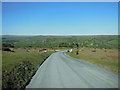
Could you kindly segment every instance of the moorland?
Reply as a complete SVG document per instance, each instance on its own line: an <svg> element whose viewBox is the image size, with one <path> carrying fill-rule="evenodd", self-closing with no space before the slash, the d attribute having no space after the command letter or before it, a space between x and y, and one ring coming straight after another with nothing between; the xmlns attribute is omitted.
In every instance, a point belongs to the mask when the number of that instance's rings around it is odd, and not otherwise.
<svg viewBox="0 0 120 90"><path fill-rule="evenodd" d="M44 61L47 57L48 57L53 53L62 50L66 50L71 49L74 51L70 52L65 53L75 58L77 58L85 61L99 66L117 73L119 72L118 69L118 54L120 42L118 40L118 35L99 35L75 36L52 36L48 35L44 36L41 35L37 36L26 36L8 35L4 35L2 36L2 40L0 43L3 45L1 46L0 46L2 54L2 87L5 88L25 88L25 87L29 82L39 67Z"/></svg>

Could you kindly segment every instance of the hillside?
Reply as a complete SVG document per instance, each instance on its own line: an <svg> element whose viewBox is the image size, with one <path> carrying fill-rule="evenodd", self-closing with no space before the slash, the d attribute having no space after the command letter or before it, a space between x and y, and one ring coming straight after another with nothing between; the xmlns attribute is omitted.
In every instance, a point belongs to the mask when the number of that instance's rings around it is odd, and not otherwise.
<svg viewBox="0 0 120 90"><path fill-rule="evenodd" d="M19 47L26 48L31 47L35 48L39 47L37 48L52 48L59 47L57 48L64 47L69 47L71 48L76 47L76 43L79 47L87 47L102 48L118 48L118 36L116 35L102 35L86 36L41 36L43 35L37 36L16 36L4 35L2 38L2 42L3 46L9 45L7 46L11 45L10 44L16 48L21 48Z"/></svg>

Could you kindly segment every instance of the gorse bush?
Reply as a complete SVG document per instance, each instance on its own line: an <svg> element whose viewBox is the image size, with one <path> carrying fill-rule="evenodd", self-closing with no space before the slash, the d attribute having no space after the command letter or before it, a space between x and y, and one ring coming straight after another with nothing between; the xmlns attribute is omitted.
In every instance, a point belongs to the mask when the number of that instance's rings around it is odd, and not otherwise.
<svg viewBox="0 0 120 90"><path fill-rule="evenodd" d="M14 69L13 67L11 71L4 70L3 72L3 76L2 80L3 84L3 88L24 88L25 86L31 78L31 75L35 72L35 68L34 68L33 64L32 64L28 61L25 61L21 62L18 64L14 66Z"/></svg>
<svg viewBox="0 0 120 90"><path fill-rule="evenodd" d="M5 88L22 88L24 89L25 87L30 81L32 77L35 73L40 65L52 52L40 53L35 53L35 52L30 54L28 53L22 52L24 53L14 52L16 53L8 52L4 52L3 50L3 62L2 77L2 86L3 90ZM12 59L10 58L13 57Z"/></svg>

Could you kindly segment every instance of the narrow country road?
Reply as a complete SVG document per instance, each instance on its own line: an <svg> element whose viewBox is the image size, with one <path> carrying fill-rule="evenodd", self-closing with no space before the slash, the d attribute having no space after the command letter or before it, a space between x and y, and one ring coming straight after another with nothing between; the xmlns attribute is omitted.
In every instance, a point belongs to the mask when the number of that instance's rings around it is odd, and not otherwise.
<svg viewBox="0 0 120 90"><path fill-rule="evenodd" d="M55 53L54 53L41 65L36 73L33 77L30 83L25 87L28 88L118 88L118 75L119 74L108 71L107 70L88 63L77 59L75 59L64 54L64 51L59 52Z"/></svg>

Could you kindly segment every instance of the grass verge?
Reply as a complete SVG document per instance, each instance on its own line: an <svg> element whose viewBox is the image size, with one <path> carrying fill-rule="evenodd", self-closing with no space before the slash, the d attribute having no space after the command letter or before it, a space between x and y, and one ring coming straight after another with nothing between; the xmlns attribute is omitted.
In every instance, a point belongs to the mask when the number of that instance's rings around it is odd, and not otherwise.
<svg viewBox="0 0 120 90"><path fill-rule="evenodd" d="M37 52L25 52L17 50L14 52L9 52L3 51L2 54L2 88L22 88L24 89L27 84L28 84L31 79L31 78L35 73L40 65L47 57L53 53L54 52L45 52L47 53L41 52L43 53Z"/></svg>
<svg viewBox="0 0 120 90"><path fill-rule="evenodd" d="M118 50L114 49L105 49L107 50L99 49L95 49L97 50L93 52L93 48L85 48L82 50L78 49L79 54L77 56L76 53L77 49L73 49L73 52L71 53L69 52L65 53L72 57L86 61L90 63L95 64L101 67L105 68L114 72L120 72L118 69Z"/></svg>

